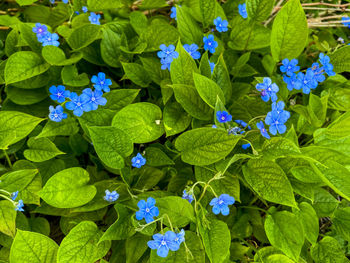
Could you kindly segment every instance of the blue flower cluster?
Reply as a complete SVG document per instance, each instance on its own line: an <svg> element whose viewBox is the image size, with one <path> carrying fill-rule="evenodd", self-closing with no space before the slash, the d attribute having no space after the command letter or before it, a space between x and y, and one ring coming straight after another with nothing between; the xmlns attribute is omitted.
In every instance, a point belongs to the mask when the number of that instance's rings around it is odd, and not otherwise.
<svg viewBox="0 0 350 263"><path fill-rule="evenodd" d="M202 56L201 55L199 51L197 51L199 47L195 44L191 44L191 45L186 44L182 46L184 47L184 49L190 54L193 59L198 59Z"/></svg>
<svg viewBox="0 0 350 263"><path fill-rule="evenodd" d="M14 203L15 205L15 209L16 211L20 211L22 212L25 210L23 209L24 205L23 200L19 200L19 201ZM17 191L10 194L12 195L10 197L12 201L15 201L17 199L19 192Z"/></svg>
<svg viewBox="0 0 350 263"><path fill-rule="evenodd" d="M342 24L345 26L350 28L350 18L348 17L342 17Z"/></svg>
<svg viewBox="0 0 350 263"><path fill-rule="evenodd" d="M232 205L235 203L235 199L229 195L227 194L223 194L218 197L213 198L210 203L210 204L212 207L212 212L216 215L220 214L220 213L225 216L227 216L229 213L229 209L228 205Z"/></svg>
<svg viewBox="0 0 350 263"><path fill-rule="evenodd" d="M171 10L170 18L177 20L177 12L176 7L172 7Z"/></svg>
<svg viewBox="0 0 350 263"><path fill-rule="evenodd" d="M284 81L287 85L288 90L292 91L293 89L300 90L305 94L310 94L311 90L316 89L319 83L323 82L326 78L324 74L326 74L329 76L333 76L336 74L333 70L333 66L330 62L330 58L324 54L322 52L319 56L319 63L317 62L313 63L311 67L307 69L305 73L301 72L297 73L301 68L297 66L298 60L293 58L290 62L288 59L284 59L280 68L281 72L284 73L283 78Z"/></svg>
<svg viewBox="0 0 350 263"><path fill-rule="evenodd" d="M248 16L248 14L246 8L246 3L242 4L239 4L238 7L239 14L243 17L242 18L246 19Z"/></svg>
<svg viewBox="0 0 350 263"><path fill-rule="evenodd" d="M84 112L88 112L93 110L97 110L99 105L103 106L107 104L107 99L103 97L103 92L109 92L110 90L109 86L112 85L112 81L110 79L106 79L105 73L100 72L97 76L92 76L91 81L94 85L95 90L90 89L92 88L87 88L83 90L81 95L76 94L78 93L67 91L64 86L60 85L56 86L52 86L49 88L50 94L51 99L60 103L66 102L65 105L66 109L72 110L74 115L78 117L82 116ZM67 114L63 112L63 108L60 104L55 108L52 106L49 107L50 112L49 117L52 121L59 122L67 118ZM65 101L69 98L68 102Z"/></svg>
<svg viewBox="0 0 350 263"><path fill-rule="evenodd" d="M216 30L219 32L224 32L228 31L228 21L226 20L222 20L222 18L220 17L216 17L218 18L214 19L214 25L216 26Z"/></svg>
<svg viewBox="0 0 350 263"><path fill-rule="evenodd" d="M181 243L185 241L185 233L183 229L178 233L177 234L172 231L168 231L163 235L159 233L154 235L153 236L153 240L148 241L147 243L149 248L158 250L157 251L157 255L164 258L168 256L169 250L174 251L176 251L180 249L180 247Z"/></svg>
<svg viewBox="0 0 350 263"><path fill-rule="evenodd" d="M218 44L215 40L214 37L215 36L211 34L209 35L207 36L209 37L204 36L203 38L204 46L204 50L208 50L211 54L215 53L217 46L218 48Z"/></svg>
<svg viewBox="0 0 350 263"><path fill-rule="evenodd" d="M39 23L36 23L35 28L34 26L32 30L35 34L36 32L37 39L41 44L42 42L42 46L48 46L50 45L58 47L60 43L58 42L59 36L55 33L50 33L46 25L43 25Z"/></svg>
<svg viewBox="0 0 350 263"><path fill-rule="evenodd" d="M277 84L274 83L273 84L271 79L266 77L266 78L263 79L263 83L259 83L256 85L256 89L261 92L261 97L264 102L268 102L271 98L272 103L273 102L277 101L277 93L279 90L279 86L278 88Z"/></svg>
<svg viewBox="0 0 350 263"><path fill-rule="evenodd" d="M182 198L188 200L190 204L191 202L192 204L192 202L194 199L192 194L191 193L187 193L186 189L185 191L184 189Z"/></svg>
<svg viewBox="0 0 350 263"><path fill-rule="evenodd" d="M109 190L105 190L105 194L104 199L105 200L109 202L114 202L119 198L119 194L115 191L110 192Z"/></svg>
<svg viewBox="0 0 350 263"><path fill-rule="evenodd" d="M270 111L267 115L265 119L265 123L270 126L269 128L269 132L274 135L278 133L282 134L286 132L286 128L285 124L290 117L290 112L284 110L285 105L283 101L278 101L280 102L273 102L272 105L272 111ZM260 129L262 135L267 138L266 134L265 133L264 128ZM261 127L260 123L259 126Z"/></svg>
<svg viewBox="0 0 350 263"><path fill-rule="evenodd" d="M175 51L175 46L170 44L169 46L164 45L166 44L161 44L160 47L161 51L158 51L157 56L161 59L160 61L162 65L161 68L162 70L166 70L166 69L170 70L170 66L173 60L174 59L178 58L179 55L177 51Z"/></svg>
<svg viewBox="0 0 350 263"><path fill-rule="evenodd" d="M136 219L139 220L145 219L145 220L147 224L153 222L155 217L159 216L159 209L155 206L156 202L156 201L154 198L150 197L146 199L148 200L147 201L143 200L140 200L137 205L139 207L139 211L136 212Z"/></svg>

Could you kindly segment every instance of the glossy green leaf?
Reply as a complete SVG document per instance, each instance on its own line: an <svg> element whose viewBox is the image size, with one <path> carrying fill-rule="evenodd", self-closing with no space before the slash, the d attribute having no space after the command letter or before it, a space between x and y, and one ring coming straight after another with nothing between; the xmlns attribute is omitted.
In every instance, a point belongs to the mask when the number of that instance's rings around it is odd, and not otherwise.
<svg viewBox="0 0 350 263"><path fill-rule="evenodd" d="M199 74L195 73L193 75L195 86L198 92L201 97L210 107L215 108L216 101L218 96L225 105L225 98L224 94L222 90L215 82L208 78Z"/></svg>
<svg viewBox="0 0 350 263"><path fill-rule="evenodd" d="M72 49L80 49L88 46L89 45L98 38L99 38L100 32L100 28L98 25L90 24L86 24L79 27L75 28L67 39L67 42Z"/></svg>
<svg viewBox="0 0 350 263"><path fill-rule="evenodd" d="M99 243L99 240L102 235L102 233L99 229L94 222L88 221L83 221L71 230L67 236L63 239L59 248L57 258L60 263L76 262L77 263L93 263L105 256L110 248L110 242L106 241Z"/></svg>
<svg viewBox="0 0 350 263"><path fill-rule="evenodd" d="M0 202L0 232L1 232L9 236L14 237L16 232L16 219L17 211L15 211L15 208L13 204L7 200L3 200L1 201Z"/></svg>
<svg viewBox="0 0 350 263"><path fill-rule="evenodd" d="M248 18L253 20L257 22L262 22L269 17L272 11L274 5L274 1L266 0L248 0L246 1L246 5L248 16Z"/></svg>
<svg viewBox="0 0 350 263"><path fill-rule="evenodd" d="M343 263L348 261L345 257L341 247L337 240L334 238L329 236L325 236L321 241L311 248L311 255L313 259L317 262L324 263Z"/></svg>
<svg viewBox="0 0 350 263"><path fill-rule="evenodd" d="M129 135L131 139L134 143L145 143L153 141L157 139L164 134L164 129L162 121L162 113L160 109L157 105L145 102L128 105L118 112L113 119L112 124L116 128L120 129Z"/></svg>
<svg viewBox="0 0 350 263"><path fill-rule="evenodd" d="M293 190L289 181L287 177L281 167L275 163L276 162L260 159L251 159L243 168L244 177L248 184L263 198L269 201L289 206L295 207L296 205L294 197Z"/></svg>
<svg viewBox="0 0 350 263"><path fill-rule="evenodd" d="M171 103L169 103L165 106L163 114L164 124L165 131L167 136L171 136L179 133L185 130L189 125L191 121L191 116L184 111L184 110L179 103L175 102Z"/></svg>
<svg viewBox="0 0 350 263"><path fill-rule="evenodd" d="M67 59L63 50L58 47L54 46L44 46L42 50L42 55L46 62L50 64L50 65L61 66L69 65L77 63L83 56L83 54L81 53L73 53L73 55L68 59Z"/></svg>
<svg viewBox="0 0 350 263"><path fill-rule="evenodd" d="M89 175L87 171L79 167L74 167L63 170L57 173L50 178L40 193L41 198L50 205L54 207L61 208L72 208L84 205L93 199L96 193L96 189L95 186L86 184L90 181Z"/></svg>
<svg viewBox="0 0 350 263"><path fill-rule="evenodd" d="M177 139L175 143L176 148L181 152L181 157L184 162L194 165L208 165L216 162L226 157L233 149L239 140L241 136L228 135L226 131L210 128L201 128L188 131L180 135Z"/></svg>
<svg viewBox="0 0 350 263"><path fill-rule="evenodd" d="M148 87L151 81L150 77L149 77L147 72L140 64L134 63L122 63L123 68L125 72L126 78L130 79L133 82L137 85L143 87Z"/></svg>
<svg viewBox="0 0 350 263"><path fill-rule="evenodd" d="M292 0L288 1L278 13L274 21L271 34L271 50L274 60L278 61L282 60L286 58L291 59L297 58L303 50L306 44L308 37L308 26L306 17L303 9L301 5L300 0Z"/></svg>
<svg viewBox="0 0 350 263"><path fill-rule="evenodd" d="M36 139L34 138L30 138L27 143L29 148L24 151L24 155L26 159L35 162L41 162L49 160L55 157L55 156L65 154L64 152L60 151L52 141L47 138L40 138Z"/></svg>
<svg viewBox="0 0 350 263"><path fill-rule="evenodd" d="M330 56L331 62L334 67L334 71L337 73L348 72L350 71L350 62L349 64L350 58L350 49L349 45L344 47L337 50L332 54Z"/></svg>

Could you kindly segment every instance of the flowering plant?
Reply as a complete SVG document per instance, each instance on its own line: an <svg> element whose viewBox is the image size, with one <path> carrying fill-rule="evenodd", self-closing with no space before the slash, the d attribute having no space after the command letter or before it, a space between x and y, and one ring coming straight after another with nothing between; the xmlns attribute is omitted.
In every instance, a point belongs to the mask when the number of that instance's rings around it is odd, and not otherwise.
<svg viewBox="0 0 350 263"><path fill-rule="evenodd" d="M155 0L136 1L132 0L4 0L0 5L0 103L0 262L20 263L169 262L225 263L230 262L342 262L349 262L350 219L350 48L347 43L350 21L346 14L350 4L340 1L313 3L305 0L181 0L177 1Z"/></svg>

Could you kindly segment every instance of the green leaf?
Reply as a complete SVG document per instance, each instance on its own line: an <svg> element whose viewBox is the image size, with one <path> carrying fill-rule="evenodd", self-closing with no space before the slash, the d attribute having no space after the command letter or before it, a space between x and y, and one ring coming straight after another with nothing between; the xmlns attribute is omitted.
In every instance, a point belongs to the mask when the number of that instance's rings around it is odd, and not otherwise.
<svg viewBox="0 0 350 263"><path fill-rule="evenodd" d="M142 32L146 31L148 26L148 22L147 18L145 14L139 11L133 11L135 12L131 12L130 15L129 20L130 18L130 23L133 28L138 35L141 35L142 33Z"/></svg>
<svg viewBox="0 0 350 263"><path fill-rule="evenodd" d="M195 222L195 217L193 208L191 204L186 200L180 197L176 196L169 196L156 199L156 206L159 208L160 216L167 214L173 226L180 228L185 226L191 222ZM170 224L166 218L163 223L169 226Z"/></svg>
<svg viewBox="0 0 350 263"><path fill-rule="evenodd" d="M199 71L195 62L189 53L185 50L180 42L179 41L176 50L179 54L179 57L173 60L171 64L171 68L170 72L171 78L173 84L181 84L190 85L194 83L193 80L193 73L199 73Z"/></svg>
<svg viewBox="0 0 350 263"><path fill-rule="evenodd" d="M201 98L198 93L198 92L194 86L188 85L178 84L176 84L172 86L174 91L175 97L177 102L181 104L181 105L189 115L200 120L210 120L212 115L212 110Z"/></svg>
<svg viewBox="0 0 350 263"><path fill-rule="evenodd" d="M140 9L144 10L155 9L161 8L167 6L168 6L167 1L165 0L144 0L141 5L140 8Z"/></svg>
<svg viewBox="0 0 350 263"><path fill-rule="evenodd" d="M199 232L202 238L203 244L207 255L211 263L220 263L225 262L225 260L229 255L230 251L230 247L231 241L230 232L226 223L220 220L214 219L210 219L209 223L208 228L204 228L203 226L199 225Z"/></svg>
<svg viewBox="0 0 350 263"><path fill-rule="evenodd" d="M61 263L69 263L73 262L78 263L92 263L97 261L106 255L111 246L110 242L106 241L99 243L99 240L102 235L102 233L99 229L94 222L88 221L83 221L73 228L69 233L62 241L58 251L57 260Z"/></svg>
<svg viewBox="0 0 350 263"><path fill-rule="evenodd" d="M180 245L180 249L175 252L170 252L166 258L159 257L156 252L156 250L152 250L150 260L151 263L174 263L187 262L188 258L193 263L205 263L205 254L203 246L201 241L199 237L196 233L189 231L185 231L185 235L186 245ZM190 256L186 248L186 247L192 252Z"/></svg>
<svg viewBox="0 0 350 263"><path fill-rule="evenodd" d="M237 18L233 20L233 27L230 36L230 40L227 45L232 49L242 51L249 50L253 50L268 47L270 44L270 40L271 30L263 26L259 25L250 24L249 21L237 17Z"/></svg>
<svg viewBox="0 0 350 263"><path fill-rule="evenodd" d="M350 207L346 207L344 208L338 209L334 212L334 216L332 219L333 226L335 229L337 234L342 236L346 241L350 240Z"/></svg>
<svg viewBox="0 0 350 263"><path fill-rule="evenodd" d="M131 220L132 211L131 211L121 204L115 204L114 207L118 214L118 217L117 221L112 224L103 234L99 240L99 242L101 242L107 240L123 240L128 238L134 235L136 232Z"/></svg>
<svg viewBox="0 0 350 263"><path fill-rule="evenodd" d="M47 182L43 189L39 192L42 199L50 205L54 207L61 208L72 208L84 205L85 204L92 200L96 193L96 188L92 185L86 185L90 179L87 171L79 167L75 167L73 168L69 168L61 171L52 176Z"/></svg>
<svg viewBox="0 0 350 263"><path fill-rule="evenodd" d="M38 233L26 231L18 230L14 240L11 247L10 254L10 263L21 263L26 262L41 263L53 263L57 262L56 255L57 257L58 246L53 240L48 237Z"/></svg>
<svg viewBox="0 0 350 263"><path fill-rule="evenodd" d="M32 217L34 218L29 218L29 222L31 229L32 232L36 232L42 234L46 236L49 236L50 234L50 224L48 220L46 218L42 217Z"/></svg>
<svg viewBox="0 0 350 263"><path fill-rule="evenodd" d="M214 109L217 99L218 96L225 105L225 98L224 94L222 90L215 82L208 78L199 74L195 73L193 75L195 86L198 92L201 97L208 105Z"/></svg>
<svg viewBox="0 0 350 263"><path fill-rule="evenodd" d="M286 256L281 254L276 254L278 255L271 255L267 258L267 262L272 263L294 263L294 261L293 261Z"/></svg>
<svg viewBox="0 0 350 263"><path fill-rule="evenodd" d="M73 53L73 55L68 59L67 59L63 50L55 46L44 46L42 50L42 55L46 62L50 64L50 65L61 66L69 65L74 64L81 60L83 56L83 54L78 52L79 53Z"/></svg>
<svg viewBox="0 0 350 263"><path fill-rule="evenodd" d="M133 144L130 139L129 135L120 129L113 127L89 127L89 132L95 149L100 159L108 166L114 169L120 169L124 167L124 158L130 155L133 151Z"/></svg>
<svg viewBox="0 0 350 263"><path fill-rule="evenodd" d="M304 243L304 235L303 226L299 220L297 216L287 211L280 211L282 212L277 212L271 215L268 215L265 221L265 228L266 234L269 240L273 246L279 249L283 252L289 257L296 261L299 259L300 252L302 247Z"/></svg>
<svg viewBox="0 0 350 263"><path fill-rule="evenodd" d="M289 181L287 177L281 167L275 163L276 162L260 159L251 159L243 168L244 177L247 182L260 196L268 201L277 203L293 207L296 207L295 198L294 200L293 190Z"/></svg>
<svg viewBox="0 0 350 263"><path fill-rule="evenodd" d="M100 26L92 24L86 24L76 28L75 28L67 39L67 42L71 48L75 50L83 48L88 46L89 45L98 38L100 37Z"/></svg>
<svg viewBox="0 0 350 263"><path fill-rule="evenodd" d="M46 88L34 89L25 89L17 88L13 86L8 86L6 90L7 92L7 96L10 100L19 105L31 105L42 101L48 97L47 91Z"/></svg>
<svg viewBox="0 0 350 263"><path fill-rule="evenodd" d="M271 34L271 50L273 57L275 61L279 61L285 59L285 58L292 59L296 58L300 55L304 48L308 39L308 26L306 17L303 9L300 3L300 0L289 0L278 13L274 21Z"/></svg>
<svg viewBox="0 0 350 263"><path fill-rule="evenodd" d="M149 237L148 236L137 233L138 234L134 235L126 240L125 246L126 250L126 263L131 263L138 262L138 261L146 251L148 248L147 241L149 241Z"/></svg>
<svg viewBox="0 0 350 263"><path fill-rule="evenodd" d="M28 79L35 76L39 75L43 73L49 69L50 65L46 63L42 60L40 56L33 52L29 51L21 51L15 53L8 58L5 68L5 81L7 85L13 83Z"/></svg>
<svg viewBox="0 0 350 263"><path fill-rule="evenodd" d="M19 26L20 33L21 38L29 45L32 50L33 51L37 53L41 53L42 45L38 40L36 35L32 30L33 26L29 25L25 23L21 23Z"/></svg>
<svg viewBox="0 0 350 263"><path fill-rule="evenodd" d="M186 129L190 124L192 119L190 115L187 114L183 109L179 103L175 102L171 103L167 103L164 109L163 117L164 121L164 125L165 131L167 136L171 136L180 133Z"/></svg>
<svg viewBox="0 0 350 263"><path fill-rule="evenodd" d="M3 200L1 201L0 202L0 232L1 232L9 236L14 237L16 232L16 219L17 211L15 211L15 208L13 204L7 200Z"/></svg>
<svg viewBox="0 0 350 263"><path fill-rule="evenodd" d="M32 137L32 138L29 139L27 143L29 148L24 151L24 155L26 159L35 162L41 162L49 160L55 157L55 156L65 154L65 153L59 150L54 143L47 138L40 138L36 139Z"/></svg>
<svg viewBox="0 0 350 263"><path fill-rule="evenodd" d="M208 165L216 162L226 157L233 149L241 137L237 136L228 135L226 131L217 129L209 128L200 128L185 132L178 137L175 143L176 148L181 152L181 157L184 162L194 165Z"/></svg>
<svg viewBox="0 0 350 263"><path fill-rule="evenodd" d="M318 217L315 211L312 206L309 203L303 202L299 204L299 210L295 208L293 208L293 212L299 219L303 226L305 238L312 244L314 245L316 244L319 232L319 226Z"/></svg>
<svg viewBox="0 0 350 263"><path fill-rule="evenodd" d="M327 94L329 94L328 103L328 108L343 111L348 111L346 110L350 108L350 89L346 89L342 87L336 87L333 87L332 88L327 90Z"/></svg>
<svg viewBox="0 0 350 263"><path fill-rule="evenodd" d="M262 22L269 17L271 13L274 6L274 1L266 0L248 0L246 1L246 5L248 16L248 18L257 22Z"/></svg>
<svg viewBox="0 0 350 263"><path fill-rule="evenodd" d="M198 24L190 14L191 10L185 7L176 6L177 18L177 27L181 37L182 42L185 43L200 43L202 42L203 34L201 29Z"/></svg>
<svg viewBox="0 0 350 263"><path fill-rule="evenodd" d="M199 0L199 4L201 13L202 19L204 26L205 27L207 27L209 25L213 24L213 22L216 17L216 1L214 0Z"/></svg>
<svg viewBox="0 0 350 263"><path fill-rule="evenodd" d="M86 73L78 74L78 71L75 65L70 65L72 66L66 66L62 69L61 74L62 80L64 85L72 86L75 87L79 87L89 85L90 81L87 74Z"/></svg>
<svg viewBox="0 0 350 263"><path fill-rule="evenodd" d="M158 184L160 180L164 177L164 173L160 170L156 168L152 167L145 167L141 170L139 178L137 182L134 187L143 191L151 189ZM148 163L148 159L146 159L147 161L147 165ZM154 158L153 161L154 163Z"/></svg>
<svg viewBox="0 0 350 263"><path fill-rule="evenodd" d="M337 240L334 238L329 236L325 236L320 242L318 242L315 246L311 247L311 257L316 261L314 262L325 263L343 263L348 261L345 257L341 247Z"/></svg>
<svg viewBox="0 0 350 263"><path fill-rule="evenodd" d="M133 82L137 85L143 87L148 87L151 82L151 80L147 72L140 64L134 63L122 63L123 68L125 72L126 78L130 79Z"/></svg>
<svg viewBox="0 0 350 263"><path fill-rule="evenodd" d="M209 62L210 62L208 57L208 53L207 51L202 55L199 67L200 71L201 74L206 77L211 78L212 76L211 68ZM215 68L214 69L215 71Z"/></svg>
<svg viewBox="0 0 350 263"><path fill-rule="evenodd" d="M147 73L147 74L152 80L153 81L159 85L161 85L162 80L166 80L170 79L169 71L167 70L162 70L161 68L161 64L159 58L151 57L144 58L140 57L141 63L142 61L143 66Z"/></svg>
<svg viewBox="0 0 350 263"><path fill-rule="evenodd" d="M157 167L158 166L173 165L175 164L173 160L168 157L161 149L154 147L147 147L145 151L145 156L148 165Z"/></svg>
<svg viewBox="0 0 350 263"><path fill-rule="evenodd" d="M68 118L64 119L60 122L56 122L50 121L47 122L41 132L35 138L49 137L54 136L66 136L73 135L79 132L79 127L77 122L76 119L71 116L68 116Z"/></svg>
<svg viewBox="0 0 350 263"><path fill-rule="evenodd" d="M268 140L266 140L263 145L262 152L263 153L263 157L269 159L273 159L282 158L288 156L296 156L301 154L299 147L294 144L291 140L285 138L279 137L275 137Z"/></svg>
<svg viewBox="0 0 350 263"><path fill-rule="evenodd" d="M232 96L232 88L230 76L223 56L221 54L216 64L214 69L212 78L222 90L224 92L225 98L231 98Z"/></svg>
<svg viewBox="0 0 350 263"><path fill-rule="evenodd" d="M97 11L111 9L119 8L123 6L123 5L122 1L118 0L89 0L87 1L88 9L91 11Z"/></svg>
<svg viewBox="0 0 350 263"><path fill-rule="evenodd" d="M120 47L122 44L122 34L119 33L112 30L108 28L106 28L103 32L103 36L100 46L101 44L101 55L103 59L109 66L114 67L120 67L120 63L119 59L122 54Z"/></svg>
<svg viewBox="0 0 350 263"><path fill-rule="evenodd" d="M146 51L151 52L160 50L160 45L163 44L167 45L171 44L175 44L176 42L179 38L179 34L176 28L166 23L153 23L144 31L143 32L140 37L140 41L143 42L147 43L147 47Z"/></svg>
<svg viewBox="0 0 350 263"><path fill-rule="evenodd" d="M26 5L30 5L37 1L38 0L16 0L17 3L21 6Z"/></svg>
<svg viewBox="0 0 350 263"><path fill-rule="evenodd" d="M38 118L21 112L11 111L0 111L0 149L7 149L11 145L21 140L27 136L40 122L45 119Z"/></svg>
<svg viewBox="0 0 350 263"><path fill-rule="evenodd" d="M345 47L338 49L332 54L330 54L330 56L331 62L334 67L334 71L337 73L348 72L350 71L350 48L349 46L345 46Z"/></svg>
<svg viewBox="0 0 350 263"><path fill-rule="evenodd" d="M112 126L122 130L128 134L134 143L145 143L153 141L157 139L164 134L164 128L161 122L162 117L162 113L160 109L157 105L145 102L138 103L132 104L125 107L116 114L112 122Z"/></svg>
<svg viewBox="0 0 350 263"><path fill-rule="evenodd" d="M131 103L132 103L139 93L141 89L116 89L118 90L113 90L107 93L103 96L107 99L107 103L104 107L104 109L116 110L120 110Z"/></svg>
<svg viewBox="0 0 350 263"><path fill-rule="evenodd" d="M350 112L347 112L342 115L328 126L327 129L326 133L327 137L334 139L339 139L344 138L349 136L350 132Z"/></svg>

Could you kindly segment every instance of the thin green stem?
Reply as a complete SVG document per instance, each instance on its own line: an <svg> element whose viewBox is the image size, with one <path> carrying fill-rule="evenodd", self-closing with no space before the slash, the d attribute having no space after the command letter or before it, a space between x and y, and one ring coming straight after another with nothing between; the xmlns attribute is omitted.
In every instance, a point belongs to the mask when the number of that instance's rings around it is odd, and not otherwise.
<svg viewBox="0 0 350 263"><path fill-rule="evenodd" d="M7 150L3 150L5 157L11 169L13 168L11 167L13 167L10 159L6 151Z"/></svg>

